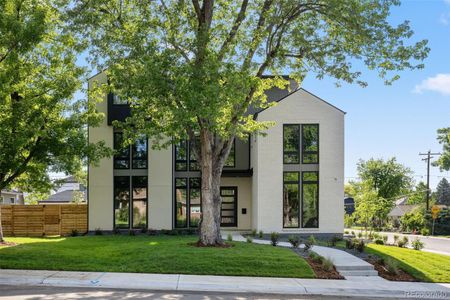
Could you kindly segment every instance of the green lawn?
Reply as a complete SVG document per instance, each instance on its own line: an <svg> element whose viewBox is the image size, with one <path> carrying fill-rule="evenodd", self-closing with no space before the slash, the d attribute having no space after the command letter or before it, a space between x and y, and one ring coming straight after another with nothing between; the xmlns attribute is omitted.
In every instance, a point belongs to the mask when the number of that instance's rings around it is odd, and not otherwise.
<svg viewBox="0 0 450 300"><path fill-rule="evenodd" d="M291 250L272 246L233 242L234 247L228 248L199 248L187 244L198 240L193 236L108 236L93 236L58 238L6 238L7 241L19 244L12 247L0 247L0 268L84 271L125 272L150 273L191 274L254 276L283 277L314 278L314 274L307 262Z"/></svg>
<svg viewBox="0 0 450 300"><path fill-rule="evenodd" d="M383 257L391 257L395 259L399 262L399 266L405 271L421 281L434 282L450 282L450 256L443 255L392 246L386 246L373 244L369 244L366 249L368 253Z"/></svg>

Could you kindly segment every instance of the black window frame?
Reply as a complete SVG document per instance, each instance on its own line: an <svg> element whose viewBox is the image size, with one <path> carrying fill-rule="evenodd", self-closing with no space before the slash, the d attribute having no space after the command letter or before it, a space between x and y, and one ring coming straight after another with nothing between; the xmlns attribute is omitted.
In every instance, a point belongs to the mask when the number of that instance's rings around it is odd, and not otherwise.
<svg viewBox="0 0 450 300"><path fill-rule="evenodd" d="M130 217L131 222L130 224L132 229L137 229L148 228L148 197L149 193L148 184L148 176L144 176L134 175L135 176L131 176L131 181L130 200L130 204L131 202L130 209ZM144 201L145 203L145 209L146 217L145 224L142 228L142 226L136 227L134 225L134 210L133 212L134 205L134 201ZM146 189L146 196L145 200L139 199L140 200L135 200L133 195L134 195L133 191L136 186L135 185L135 179L139 177L141 177L145 178L144 183L145 181L145 186L138 186L137 188L141 187L145 187Z"/></svg>
<svg viewBox="0 0 450 300"><path fill-rule="evenodd" d="M319 220L319 216L320 212L319 208L320 200L319 193L320 189L319 176L319 171L302 171L301 174L301 209L300 213L301 217L301 228L311 229L312 228L319 228L320 225ZM313 227L308 226L308 227L304 226L304 219L303 215L304 209L303 210L304 200L304 185L307 184L316 184L317 186L317 197L316 201L317 213L317 226ZM317 180L304 180L304 174L306 173L315 173L317 177Z"/></svg>
<svg viewBox="0 0 450 300"><path fill-rule="evenodd" d="M132 198L131 191L130 186L131 188L131 180L130 176L124 175L120 175L122 176L113 176L113 228L116 229L129 229L131 225L132 219L131 221L130 216L131 198ZM116 192L117 184L116 180L120 179L118 178L125 178L128 183L128 226L117 226L116 223Z"/></svg>
<svg viewBox="0 0 450 300"><path fill-rule="evenodd" d="M283 150L283 164L289 165L293 165L300 164L301 160L301 146L300 144L301 138L300 134L301 126L300 124L293 124L289 123L287 124L283 124L283 134L282 138ZM298 138L297 151L286 151L285 139L286 127L298 127L296 128L298 129L293 131L298 133ZM291 154L296 154L297 158L297 162L287 162L285 158L286 155L290 155Z"/></svg>
<svg viewBox="0 0 450 300"><path fill-rule="evenodd" d="M319 124L317 123L313 123L309 124L301 124L301 160L302 164L306 164L308 165L315 164L319 164L320 136L320 131ZM304 127L308 127L306 126L312 126L317 127L317 150L315 151L306 151L305 149L306 145L304 131ZM311 162L305 162L305 155L312 155L317 155L317 161Z"/></svg>
<svg viewBox="0 0 450 300"><path fill-rule="evenodd" d="M113 168L119 170L127 170L131 168L130 151L130 146L122 148L124 149L119 149L117 144L118 142L118 137L116 136L121 136L122 141L123 143L123 132L119 132L117 131L113 133L113 145L114 151L121 151L123 150L127 152L127 156L120 156L115 153L113 157ZM126 161L128 165L127 167L120 167L115 163L118 161Z"/></svg>
<svg viewBox="0 0 450 300"><path fill-rule="evenodd" d="M238 227L238 187L236 186L221 186L220 189L220 195L221 197L226 196L231 196L229 195L222 195L222 191L225 190L233 190L234 192L234 208L232 209L223 209L221 205L220 211L221 213L221 222L220 226L223 227ZM234 222L232 223L222 223L222 211L234 211L233 216Z"/></svg>
<svg viewBox="0 0 450 300"><path fill-rule="evenodd" d="M283 178L282 199L282 222L283 228L289 229L296 228L300 228L301 220L301 208L302 210L301 203L301 186L300 182L301 178L301 172L299 171L283 171ZM298 209L297 216L298 222L297 226L285 226L284 217L284 198L285 184L296 184L298 193L297 197L298 205ZM288 173L296 173L297 175L297 180L295 181L286 181L285 178L285 174L287 174Z"/></svg>

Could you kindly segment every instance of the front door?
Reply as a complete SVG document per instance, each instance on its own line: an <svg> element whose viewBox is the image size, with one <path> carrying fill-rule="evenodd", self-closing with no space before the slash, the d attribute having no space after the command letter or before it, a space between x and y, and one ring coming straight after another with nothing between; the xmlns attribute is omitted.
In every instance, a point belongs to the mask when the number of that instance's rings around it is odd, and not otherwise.
<svg viewBox="0 0 450 300"><path fill-rule="evenodd" d="M220 187L220 194L222 199L221 212L221 227L237 227L237 197L238 191L237 187Z"/></svg>

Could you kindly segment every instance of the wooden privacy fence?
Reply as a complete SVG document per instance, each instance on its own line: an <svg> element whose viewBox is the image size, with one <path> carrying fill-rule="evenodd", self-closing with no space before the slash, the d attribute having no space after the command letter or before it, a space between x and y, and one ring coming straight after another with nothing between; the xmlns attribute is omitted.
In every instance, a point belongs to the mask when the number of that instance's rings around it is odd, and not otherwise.
<svg viewBox="0 0 450 300"><path fill-rule="evenodd" d="M80 234L87 232L87 204L46 204L44 205L0 205L1 213L1 220L4 236L40 236L63 235L69 235L75 230Z"/></svg>

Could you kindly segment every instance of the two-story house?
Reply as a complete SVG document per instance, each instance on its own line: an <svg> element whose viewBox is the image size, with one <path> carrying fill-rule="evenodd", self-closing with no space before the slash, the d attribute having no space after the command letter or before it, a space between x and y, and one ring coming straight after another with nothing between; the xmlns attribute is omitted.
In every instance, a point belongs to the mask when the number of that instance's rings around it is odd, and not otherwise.
<svg viewBox="0 0 450 300"><path fill-rule="evenodd" d="M342 234L344 209L343 201L344 171L344 112L291 82L291 90L274 89L267 92L269 101L277 101L277 105L261 110L249 110L256 120L276 122L274 126L268 129L265 136L252 136L245 140L236 140L224 168L221 183L222 206L221 213L222 227L234 230L261 230L267 233L274 231L287 234L298 233L321 235ZM113 157L102 159L98 166L89 166L88 202L89 208L89 230L111 230L115 228L132 229L146 228L157 229L196 228L201 215L200 173L198 164L191 153L188 141L160 150L154 150L145 138L125 149L120 149L122 134L111 125L114 120L124 120L130 113L130 107L112 94L108 94L96 107L107 116L99 127L89 127L89 142L105 141L106 145L120 151ZM106 74L100 73L89 80L89 88L95 83L107 83Z"/></svg>

